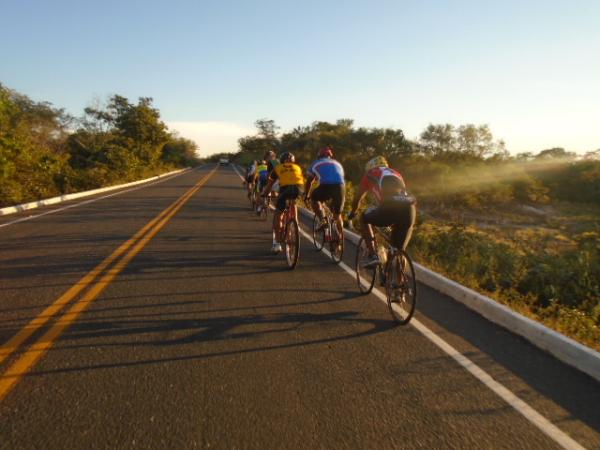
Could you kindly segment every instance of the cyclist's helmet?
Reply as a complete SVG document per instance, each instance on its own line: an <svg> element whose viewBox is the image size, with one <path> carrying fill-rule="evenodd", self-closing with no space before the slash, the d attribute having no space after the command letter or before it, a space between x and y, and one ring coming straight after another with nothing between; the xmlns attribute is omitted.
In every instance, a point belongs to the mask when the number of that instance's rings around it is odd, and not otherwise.
<svg viewBox="0 0 600 450"><path fill-rule="evenodd" d="M280 159L281 163L289 162L294 163L295 161L295 157L292 153L288 152L285 152L281 154Z"/></svg>
<svg viewBox="0 0 600 450"><path fill-rule="evenodd" d="M327 146L320 149L319 150L317 154L318 159L319 158L323 158L327 157L329 158L333 158L333 153L332 149L328 146Z"/></svg>
<svg viewBox="0 0 600 450"><path fill-rule="evenodd" d="M265 153L264 158L266 160L275 159L276 155L274 151L270 150Z"/></svg>
<svg viewBox="0 0 600 450"><path fill-rule="evenodd" d="M368 171L374 168L381 167L389 167L389 165L385 157L381 156L376 156L368 161L365 166L365 170Z"/></svg>

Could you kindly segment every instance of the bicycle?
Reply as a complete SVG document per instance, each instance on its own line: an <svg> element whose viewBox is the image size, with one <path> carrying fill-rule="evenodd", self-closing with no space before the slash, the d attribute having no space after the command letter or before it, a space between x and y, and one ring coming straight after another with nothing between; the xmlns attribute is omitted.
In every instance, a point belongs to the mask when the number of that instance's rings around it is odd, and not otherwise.
<svg viewBox="0 0 600 450"><path fill-rule="evenodd" d="M256 202L255 193L255 183L251 183L245 182L245 184L247 191L247 196L251 204L252 209L256 208L255 207Z"/></svg>
<svg viewBox="0 0 600 450"><path fill-rule="evenodd" d="M297 217L296 199L286 200L286 206L283 215L283 224L284 234L283 245L287 263L289 268L292 270L296 267L299 256L300 238Z"/></svg>
<svg viewBox="0 0 600 450"><path fill-rule="evenodd" d="M314 214L312 232L314 245L317 251L321 251L326 243L328 243L332 262L339 264L342 260L344 248L344 240L343 229L341 233L337 226L337 223L334 219L331 211L326 202L321 202L321 207L323 212L324 222L322 223L316 213Z"/></svg>
<svg viewBox="0 0 600 450"><path fill-rule="evenodd" d="M260 201L257 205L256 211L258 216L263 220L267 220L270 207L271 203L271 196L270 194L266 196L260 196ZM259 206L261 208L259 212L258 210Z"/></svg>
<svg viewBox="0 0 600 450"><path fill-rule="evenodd" d="M366 241L362 236L357 247L355 268L357 284L361 293L366 294L372 292L378 273L382 284L386 289L386 298L389 311L396 322L400 325L408 324L414 313L417 300L417 288L415 272L412 260L405 250L394 247L390 242L388 235L383 231L378 229L379 234L383 236L386 242L385 260L373 268L365 268L364 263L370 257ZM376 236L374 242L374 248L378 248Z"/></svg>

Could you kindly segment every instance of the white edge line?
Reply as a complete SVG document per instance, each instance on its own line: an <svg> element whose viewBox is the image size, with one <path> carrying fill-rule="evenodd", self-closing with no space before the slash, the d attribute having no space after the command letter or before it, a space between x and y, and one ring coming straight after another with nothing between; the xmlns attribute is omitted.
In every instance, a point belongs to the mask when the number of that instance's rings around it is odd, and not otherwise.
<svg viewBox="0 0 600 450"><path fill-rule="evenodd" d="M156 176L123 184L111 186L85 191L68 194L63 195L26 203L2 208L0 208L0 216L12 214L25 211L43 206L51 205L79 198L95 195L101 193L133 186L153 181L188 170L189 168L184 169L180 169Z"/></svg>
<svg viewBox="0 0 600 450"><path fill-rule="evenodd" d="M133 182L138 185L144 183L146 184L129 189L123 190L118 192L103 196L84 201L60 208L51 210L35 215L20 218L0 225L0 228L6 227L10 225L38 218L46 215L55 213L91 203L104 199L141 189L160 183L184 174L191 170L188 168L162 175L159 179L153 178L145 180L141 180L138 182ZM118 188L113 186L110 190L114 190ZM90 193L94 191L86 191Z"/></svg>
<svg viewBox="0 0 600 450"><path fill-rule="evenodd" d="M600 382L600 353L542 324L520 314L500 303L439 274L415 262L418 281L452 298L491 321L524 338L537 347L551 354L561 361L587 374L596 380ZM344 230L345 237L356 245L360 239L359 235L345 228ZM312 211L301 209L304 214L312 218Z"/></svg>
<svg viewBox="0 0 600 450"><path fill-rule="evenodd" d="M581 445L522 400L506 387L494 379L486 372L444 340L417 319L413 317L410 324L435 345L451 357L459 364L512 407L545 434L566 449L585 449ZM348 273L351 277L355 278L355 272L342 261L337 265ZM387 305L386 296L375 287L372 292L376 297ZM301 233L307 240L312 241L312 237L299 227ZM328 257L332 257L328 250L324 248L322 250ZM234 170L243 181L243 178L233 165Z"/></svg>

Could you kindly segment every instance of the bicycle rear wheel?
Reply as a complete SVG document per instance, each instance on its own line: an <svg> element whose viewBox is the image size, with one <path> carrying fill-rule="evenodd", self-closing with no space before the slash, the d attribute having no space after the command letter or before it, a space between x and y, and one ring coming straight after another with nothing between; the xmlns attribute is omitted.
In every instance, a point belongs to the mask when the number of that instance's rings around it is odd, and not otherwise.
<svg viewBox="0 0 600 450"><path fill-rule="evenodd" d="M315 247L317 251L321 251L324 245L325 241L325 230L323 229L319 230L318 228L321 226L321 222L315 213L313 220L312 232L313 236L313 242Z"/></svg>
<svg viewBox="0 0 600 450"><path fill-rule="evenodd" d="M363 237L361 238L356 249L355 270L358 287L361 293L366 294L370 293L372 290L375 282L377 270L377 267L367 268L362 267L369 258L369 254L366 242Z"/></svg>
<svg viewBox="0 0 600 450"><path fill-rule="evenodd" d="M262 205L262 208L260 214L261 219L265 220L266 221L268 217L268 214L270 205L268 201L264 201Z"/></svg>
<svg viewBox="0 0 600 450"><path fill-rule="evenodd" d="M386 268L386 292L388 308L394 319L398 324L403 325L408 324L414 313L417 299L417 292L416 277L413 264L409 256L403 251L401 251L389 261Z"/></svg>
<svg viewBox="0 0 600 450"><path fill-rule="evenodd" d="M338 229L337 222L332 220L331 222L331 229L330 252L333 262L339 264L342 260L344 248L344 238L343 229L341 235Z"/></svg>
<svg viewBox="0 0 600 450"><path fill-rule="evenodd" d="M300 247L298 225L296 220L292 219L287 225L285 232L285 251L287 263L290 269L294 269L297 264L299 256L299 245Z"/></svg>

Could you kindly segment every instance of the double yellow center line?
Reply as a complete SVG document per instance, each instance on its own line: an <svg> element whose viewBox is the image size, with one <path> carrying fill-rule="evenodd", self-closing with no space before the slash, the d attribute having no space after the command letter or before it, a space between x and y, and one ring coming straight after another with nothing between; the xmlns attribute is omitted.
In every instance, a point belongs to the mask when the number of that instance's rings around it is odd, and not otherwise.
<svg viewBox="0 0 600 450"><path fill-rule="evenodd" d="M129 263L181 208L209 179L217 171L218 165L201 179L194 186L142 228L133 236L121 245L111 254L31 321L5 344L0 347L0 364L16 351L38 330L83 292L88 289L82 297L78 300L33 344L16 359L0 377L0 402L23 376L28 373L59 337L104 290ZM100 277L94 285L93 282Z"/></svg>

